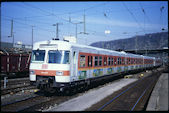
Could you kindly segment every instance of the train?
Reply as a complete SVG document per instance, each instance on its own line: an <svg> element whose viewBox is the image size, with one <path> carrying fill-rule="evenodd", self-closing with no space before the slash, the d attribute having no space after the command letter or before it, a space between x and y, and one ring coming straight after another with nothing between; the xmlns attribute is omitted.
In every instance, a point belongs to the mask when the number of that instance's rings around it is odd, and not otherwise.
<svg viewBox="0 0 169 113"><path fill-rule="evenodd" d="M4 50L0 50L1 62L1 77L3 80L3 77L13 78L22 77L26 77L26 76L28 77L30 61L31 57L31 53L17 53L10 51Z"/></svg>
<svg viewBox="0 0 169 113"><path fill-rule="evenodd" d="M107 77L111 77L122 74L122 73L126 73L138 70L151 69L149 68L159 67L162 63L161 59L153 57L146 56L133 54L124 52L120 52L116 51L93 47L92 46L82 45L75 43L70 42L66 40L45 40L47 41L42 41L34 43L32 53L29 71L30 81L31 85L36 85L40 89L45 91L52 92L56 90L59 91L64 91L70 89L75 89L81 86L86 87L93 84L93 81L103 80Z"/></svg>

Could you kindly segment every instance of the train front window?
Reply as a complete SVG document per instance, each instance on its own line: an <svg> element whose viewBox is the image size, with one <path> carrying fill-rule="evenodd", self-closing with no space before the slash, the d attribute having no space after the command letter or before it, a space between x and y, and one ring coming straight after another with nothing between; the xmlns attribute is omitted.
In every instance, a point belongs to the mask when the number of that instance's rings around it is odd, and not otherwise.
<svg viewBox="0 0 169 113"><path fill-rule="evenodd" d="M43 62L44 60L45 54L45 50L33 50L32 53L31 62Z"/></svg>
<svg viewBox="0 0 169 113"><path fill-rule="evenodd" d="M64 64L69 64L69 51L64 51L54 50L50 50L48 53L48 63Z"/></svg>

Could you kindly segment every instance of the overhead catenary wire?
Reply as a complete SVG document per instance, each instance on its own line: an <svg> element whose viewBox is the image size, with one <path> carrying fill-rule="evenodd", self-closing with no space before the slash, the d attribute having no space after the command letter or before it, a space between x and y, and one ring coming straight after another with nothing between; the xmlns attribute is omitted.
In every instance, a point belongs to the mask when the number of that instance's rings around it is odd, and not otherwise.
<svg viewBox="0 0 169 113"><path fill-rule="evenodd" d="M48 22L42 22L38 20L35 20L35 19L27 19L27 18L24 19L24 18L13 18L13 19L15 19L15 20L25 21L26 22L26 21L33 21L37 23L40 23L41 24L51 25L52 23L48 23ZM6 17L6 18L9 18L12 19L12 17L9 16L5 16L3 15L2 17ZM26 20L25 20L26 19Z"/></svg>
<svg viewBox="0 0 169 113"><path fill-rule="evenodd" d="M145 10L141 4L139 4L143 13L144 13L144 28L140 27L142 26L140 25L135 17L134 18L138 25L142 30L142 32L146 33L147 30L145 30L145 17L147 17L147 19L151 24L149 17L147 15ZM108 22L112 22L112 21L107 14L108 13L104 11L103 14L103 15L105 18L105 19L109 20L104 22ZM110 30L111 27L110 24L108 25ZM139 11L140 9L139 7L139 9L137 8ZM132 18L134 15L132 14ZM133 13L131 12L130 10L130 13ZM149 29L148 31L150 31ZM128 11L128 10L127 9L127 11Z"/></svg>
<svg viewBox="0 0 169 113"><path fill-rule="evenodd" d="M24 32L22 31L27 32L29 31L27 30L22 28L26 28L24 27L17 27L17 31ZM14 23L19 23L20 25L24 25L25 27L25 25L30 28L32 26L30 25L18 22L14 20L16 22ZM46 36L47 38L48 35L37 32L35 33L42 36ZM47 31L46 30L48 29L39 28L39 30ZM8 21L12 21L9 19L4 19L4 20ZM50 31L48 32L55 33L55 31L54 31ZM8 37L8 35L4 36L7 37ZM37 28L37 27L36 26L36 28Z"/></svg>
<svg viewBox="0 0 169 113"><path fill-rule="evenodd" d="M151 22L145 10L145 7L144 9L141 3L139 3L140 8L141 6L142 11L147 18L147 19L151 24Z"/></svg>
<svg viewBox="0 0 169 113"><path fill-rule="evenodd" d="M144 31L146 34L145 25L145 14L146 14L144 9L140 3L139 2L139 6L140 6L142 11L144 15Z"/></svg>
<svg viewBox="0 0 169 113"><path fill-rule="evenodd" d="M52 15L54 14L50 12L40 8L33 6L29 4L28 6L34 8L35 8L41 11L42 12L48 13L48 16L55 16L57 15ZM107 3L104 3L97 5L84 9L87 10L100 6L104 4L105 4ZM65 21L70 23L70 20L65 19L58 17L61 19ZM24 3L24 5L27 5L29 3ZM69 12L69 14L72 14L74 12ZM80 11L75 11L77 12L82 11L84 10L78 10ZM27 17L26 16L26 18L27 18ZM136 21L137 21L137 20L136 19ZM40 23L40 22L39 21L39 23Z"/></svg>
<svg viewBox="0 0 169 113"><path fill-rule="evenodd" d="M55 14L40 8L29 4L24 2L23 3L24 5L28 5L30 7L40 10L41 12L49 14L48 16L54 16L66 22L67 22L74 24L69 20L65 19L58 16L60 14ZM78 11L65 13L65 14L69 14L85 11L83 10L87 11L88 10L102 5L106 3L101 3L101 4L90 7L83 9Z"/></svg>
<svg viewBox="0 0 169 113"><path fill-rule="evenodd" d="M105 36L103 32L96 31L94 30L88 29L88 31L93 32L89 34L90 36L90 34L93 35L93 34L98 35L95 33L99 33L99 35ZM35 27L38 28L44 31L48 31L52 33L55 33L55 31L52 31L48 29L41 28L37 26ZM22 25L26 25L28 27L33 26L31 24L27 24L20 22L19 22L15 20L15 23L18 23ZM11 19L5 19L3 20L11 21ZM140 32L144 32L142 31L137 31ZM127 34L129 33L128 31ZM149 31L151 31L150 29ZM123 33L122 31L121 33ZM116 33L116 32L115 31L115 33ZM131 33L132 33L132 32L131 31ZM134 33L134 32L133 31L133 33Z"/></svg>
<svg viewBox="0 0 169 113"><path fill-rule="evenodd" d="M46 31L52 32L53 33L54 32L55 34L55 31L52 31L48 29L38 27L37 25L36 28ZM14 23L17 23L28 26L33 26L30 24L28 24L16 21L17 20L13 20L16 22ZM4 19L9 21L11 20L9 19Z"/></svg>
<svg viewBox="0 0 169 113"><path fill-rule="evenodd" d="M162 26L163 22L162 13L164 9L164 6L161 6L160 9L160 13L159 24L161 25L161 29L163 29Z"/></svg>
<svg viewBox="0 0 169 113"><path fill-rule="evenodd" d="M51 30L40 27L36 26L36 28L41 30L46 31L53 33L55 33L55 31L51 31ZM16 21L16 23L22 24L20 25L32 26L31 24L23 23L19 21L14 20ZM11 19L8 19L9 18L11 17L8 17L8 18L3 20L11 21ZM3 18L4 18L4 17L3 16ZM51 25L52 25L52 24L51 23Z"/></svg>
<svg viewBox="0 0 169 113"><path fill-rule="evenodd" d="M133 13L132 13L124 2L122 2L124 7L126 8L126 9L131 15L136 22L140 28L141 29L144 31L145 31L137 20Z"/></svg>
<svg viewBox="0 0 169 113"><path fill-rule="evenodd" d="M70 21L70 17L69 16L69 20L59 17L58 17L58 13L57 15L55 14L40 8L30 4L23 2L22 3L26 6L28 6L32 8L37 9L42 12L44 13L42 14L47 13L49 14L46 16L54 16L66 22L76 25ZM80 12L84 11L84 10L88 11L87 10L98 7L99 5L99 7L104 4L107 4L105 3L100 3L102 4L95 5L91 7L90 7L80 10L73 12L69 12L69 14ZM40 22L39 21L39 23L40 23ZM85 26L85 25L84 24L84 26Z"/></svg>
<svg viewBox="0 0 169 113"><path fill-rule="evenodd" d="M106 4L110 4L110 2L105 3L101 3L87 8L74 11L70 12L70 11L66 13L64 13L56 14L45 10L31 4L29 4L25 2L21 2L23 5L22 6L25 6L40 10L41 12L50 13L48 15L38 16L28 16L25 18L34 18L39 17L52 16L51 14L59 15L74 14L79 12L83 12L85 9L87 11L91 9L99 7ZM111 10L111 12L122 12L126 10L113 10L115 9ZM137 10L141 10L138 8L133 8L129 9L132 10L136 11ZM143 9L149 8L153 8L155 6L148 6ZM11 4L14 5L20 5L18 4ZM19 6L20 8L21 6L21 5ZM20 17L23 18L25 17Z"/></svg>
<svg viewBox="0 0 169 113"><path fill-rule="evenodd" d="M107 4L105 3L101 3L90 7L78 10L70 12L57 14L53 13L50 12L43 9L37 7L24 2L23 1L24 4L29 6L33 8L35 8L41 11L42 12L44 12L55 15L64 15L76 13L81 12L85 11L83 10L88 11L90 9L91 9L102 6L103 4Z"/></svg>
<svg viewBox="0 0 169 113"><path fill-rule="evenodd" d="M72 19L70 18L71 19L67 19L60 17L57 16L59 15L55 15L55 14L51 12L46 10L45 8L45 10L41 8L39 8L33 5L32 9L33 7L35 10L35 8L41 12L43 15L44 13L44 17L47 16L54 16L60 18L61 20L65 19L63 20L67 22L67 23L71 23L73 21L69 21ZM83 9L82 10L78 10L74 12L65 13L63 14L69 14L70 13L71 17L73 13L81 12L85 10ZM93 6L94 7L84 8L87 10L91 10L89 9L97 8ZM105 18L109 18L107 12L105 12ZM38 21L36 22L38 23L45 24L49 24L47 23L43 22L45 23ZM101 5L102 7L101 3L100 6L99 6L99 4L98 4L94 6L100 7ZM98 34L103 34L105 37L104 32L102 33L102 32ZM36 16L32 16L33 19L35 17L36 19ZM28 7L31 7L29 3ZM30 18L28 17L25 17L22 19L26 18ZM102 3L102 4L106 4L107 3ZM89 13L85 14L88 15L88 14ZM42 29L44 30L43 27ZM30 17L31 19L31 16Z"/></svg>
<svg viewBox="0 0 169 113"><path fill-rule="evenodd" d="M46 13L44 14L48 14L48 16L54 16L66 22L69 22L69 20L67 20L58 16L58 15L53 13L40 8L29 4L27 3L22 3L24 4L35 9L36 9L40 10L43 14Z"/></svg>

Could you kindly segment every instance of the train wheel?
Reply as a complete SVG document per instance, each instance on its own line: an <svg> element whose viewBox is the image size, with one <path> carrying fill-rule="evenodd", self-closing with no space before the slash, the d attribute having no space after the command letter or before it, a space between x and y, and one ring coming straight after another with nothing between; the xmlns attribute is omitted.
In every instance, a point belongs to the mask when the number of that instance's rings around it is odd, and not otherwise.
<svg viewBox="0 0 169 113"><path fill-rule="evenodd" d="M43 90L44 90L44 92L53 94L54 93L56 92L56 89L53 88L49 85L51 84L44 84L46 85L42 85L44 86L40 88Z"/></svg>
<svg viewBox="0 0 169 113"><path fill-rule="evenodd" d="M57 91L53 88L48 88L47 91L48 92L52 94L56 92Z"/></svg>
<svg viewBox="0 0 169 113"><path fill-rule="evenodd" d="M73 94L71 90L70 89L66 89L64 92L65 95L70 96Z"/></svg>
<svg viewBox="0 0 169 113"><path fill-rule="evenodd" d="M73 95L77 93L77 87L71 87L70 90L70 94Z"/></svg>

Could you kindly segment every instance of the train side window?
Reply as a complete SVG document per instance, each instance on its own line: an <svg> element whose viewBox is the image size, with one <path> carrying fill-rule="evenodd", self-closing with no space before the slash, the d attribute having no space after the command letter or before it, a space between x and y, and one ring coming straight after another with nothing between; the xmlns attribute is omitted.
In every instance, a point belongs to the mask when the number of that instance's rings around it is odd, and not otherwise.
<svg viewBox="0 0 169 113"><path fill-rule="evenodd" d="M111 65L111 59L112 58L108 57L108 65Z"/></svg>
<svg viewBox="0 0 169 113"><path fill-rule="evenodd" d="M133 58L131 58L131 64L133 64Z"/></svg>
<svg viewBox="0 0 169 113"><path fill-rule="evenodd" d="M119 65L119 56L117 59L117 65Z"/></svg>
<svg viewBox="0 0 169 113"><path fill-rule="evenodd" d="M73 64L76 64L76 52L74 50L73 55Z"/></svg>
<svg viewBox="0 0 169 113"><path fill-rule="evenodd" d="M127 58L123 58L125 59L125 63L127 66Z"/></svg>
<svg viewBox="0 0 169 113"><path fill-rule="evenodd" d="M104 66L108 65L107 64L106 57L104 57Z"/></svg>
<svg viewBox="0 0 169 113"><path fill-rule="evenodd" d="M135 60L135 64L137 64L137 57Z"/></svg>
<svg viewBox="0 0 169 113"><path fill-rule="evenodd" d="M124 65L125 64L124 60L124 56L122 59L122 64Z"/></svg>
<svg viewBox="0 0 169 113"><path fill-rule="evenodd" d="M135 65L135 58L133 62L134 62Z"/></svg>
<svg viewBox="0 0 169 113"><path fill-rule="evenodd" d="M91 68L93 65L93 56L91 56Z"/></svg>
<svg viewBox="0 0 169 113"><path fill-rule="evenodd" d="M92 67L92 56L88 56L88 67Z"/></svg>
<svg viewBox="0 0 169 113"><path fill-rule="evenodd" d="M86 61L85 55L80 55L80 67L85 67L85 59Z"/></svg>
<svg viewBox="0 0 169 113"><path fill-rule="evenodd" d="M95 63L95 66L98 66L98 56L93 57L96 59L94 59Z"/></svg>
<svg viewBox="0 0 169 113"><path fill-rule="evenodd" d="M114 65L116 65L116 56L114 59Z"/></svg>
<svg viewBox="0 0 169 113"><path fill-rule="evenodd" d="M121 57L119 57L119 65L121 65Z"/></svg>
<svg viewBox="0 0 169 113"><path fill-rule="evenodd" d="M99 66L102 66L102 56L99 56Z"/></svg>
<svg viewBox="0 0 169 113"><path fill-rule="evenodd" d="M117 59L117 65L119 65L119 56Z"/></svg>
<svg viewBox="0 0 169 113"><path fill-rule="evenodd" d="M137 60L137 65L138 63L138 58Z"/></svg>
<svg viewBox="0 0 169 113"><path fill-rule="evenodd" d="M112 56L111 61L112 62L111 65L113 65L113 61L114 63L113 58Z"/></svg>
<svg viewBox="0 0 169 113"><path fill-rule="evenodd" d="M119 63L121 66L121 57L119 57Z"/></svg>
<svg viewBox="0 0 169 113"><path fill-rule="evenodd" d="M135 64L134 57L133 59L133 64Z"/></svg>
<svg viewBox="0 0 169 113"><path fill-rule="evenodd" d="M89 68L91 64L90 60L90 56L88 56L88 66Z"/></svg>
<svg viewBox="0 0 169 113"><path fill-rule="evenodd" d="M121 63L123 66L123 58L121 56Z"/></svg>
<svg viewBox="0 0 169 113"><path fill-rule="evenodd" d="M70 51L64 51L64 55L63 64L69 64L70 62L69 63L70 56L69 58Z"/></svg>
<svg viewBox="0 0 169 113"><path fill-rule="evenodd" d="M129 65L130 63L130 57L129 59Z"/></svg>
<svg viewBox="0 0 169 113"><path fill-rule="evenodd" d="M136 65L138 62L136 58L136 60Z"/></svg>

